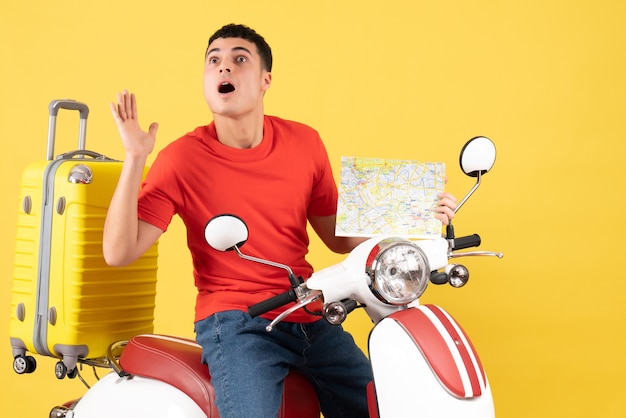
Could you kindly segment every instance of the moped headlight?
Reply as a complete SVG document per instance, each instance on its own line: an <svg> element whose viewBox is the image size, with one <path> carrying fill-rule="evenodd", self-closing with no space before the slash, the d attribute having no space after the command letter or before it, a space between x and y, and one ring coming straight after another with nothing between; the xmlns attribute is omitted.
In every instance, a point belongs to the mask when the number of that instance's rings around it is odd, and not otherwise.
<svg viewBox="0 0 626 418"><path fill-rule="evenodd" d="M367 262L366 270L371 280L370 288L377 297L384 302L395 305L405 305L419 298L425 290L429 281L430 269L427 257L418 245L403 239L388 239L380 242L371 252Z"/></svg>

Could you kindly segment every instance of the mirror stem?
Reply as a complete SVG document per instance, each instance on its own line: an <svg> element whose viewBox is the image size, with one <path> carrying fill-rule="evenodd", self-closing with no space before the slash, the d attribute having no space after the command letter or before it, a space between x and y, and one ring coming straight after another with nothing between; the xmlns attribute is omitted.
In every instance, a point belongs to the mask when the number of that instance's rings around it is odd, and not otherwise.
<svg viewBox="0 0 626 418"><path fill-rule="evenodd" d="M477 179L475 184L473 187L462 200L457 206L454 211L455 215L458 211L465 203L469 198L476 190L480 185L481 183L481 173L479 170L477 173Z"/></svg>
<svg viewBox="0 0 626 418"><path fill-rule="evenodd" d="M239 247L235 245L231 248L234 248L240 258L271 266L281 268L285 270L289 273L290 279L291 281L291 276L297 277L295 275L289 266L279 263L274 262L251 256L244 254L240 251Z"/></svg>
<svg viewBox="0 0 626 418"><path fill-rule="evenodd" d="M454 210L455 215L459 210L465 203L473 194L481 184L481 171L478 171L476 176L477 178L475 185L472 188L465 196L457 206ZM454 240L455 236L454 228L451 219L449 223L446 227L446 240Z"/></svg>

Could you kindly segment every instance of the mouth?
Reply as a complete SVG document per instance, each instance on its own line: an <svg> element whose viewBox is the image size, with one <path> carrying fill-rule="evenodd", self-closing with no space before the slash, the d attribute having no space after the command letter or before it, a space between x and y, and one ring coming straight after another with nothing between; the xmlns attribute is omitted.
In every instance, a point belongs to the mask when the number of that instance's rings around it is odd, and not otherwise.
<svg viewBox="0 0 626 418"><path fill-rule="evenodd" d="M235 86L229 82L222 82L218 87L218 92L221 94L226 94L235 91Z"/></svg>

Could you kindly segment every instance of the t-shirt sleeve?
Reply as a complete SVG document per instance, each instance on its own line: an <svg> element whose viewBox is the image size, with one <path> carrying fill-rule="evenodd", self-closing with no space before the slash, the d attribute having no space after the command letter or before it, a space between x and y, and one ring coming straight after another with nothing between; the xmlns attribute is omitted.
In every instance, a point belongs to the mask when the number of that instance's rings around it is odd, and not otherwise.
<svg viewBox="0 0 626 418"><path fill-rule="evenodd" d="M167 155L159 154L150 168L146 177L142 184L138 200L138 218L159 228L166 232L174 214L177 213L177 206L175 198L178 191L174 185L176 180L174 175L175 171L169 169L169 165Z"/></svg>
<svg viewBox="0 0 626 418"><path fill-rule="evenodd" d="M308 216L328 216L336 214L337 208L338 193L331 166L327 152L322 141L318 136L317 146L314 154L318 163L318 174L313 185L309 207L307 213Z"/></svg>

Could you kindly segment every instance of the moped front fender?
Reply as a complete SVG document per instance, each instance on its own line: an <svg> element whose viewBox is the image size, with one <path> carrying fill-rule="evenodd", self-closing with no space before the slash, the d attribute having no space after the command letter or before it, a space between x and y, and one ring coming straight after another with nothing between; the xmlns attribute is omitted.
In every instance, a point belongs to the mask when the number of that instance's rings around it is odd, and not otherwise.
<svg viewBox="0 0 626 418"><path fill-rule="evenodd" d="M379 418L396 418L422 416L429 417L442 417L461 416L465 418L489 418L495 416L492 395L486 375L476 351L460 325L443 309L434 305L422 305L394 313L380 321L372 330L369 339L369 353L373 371Z"/></svg>

